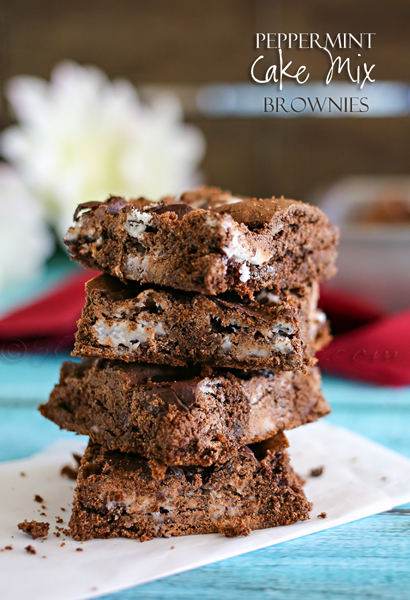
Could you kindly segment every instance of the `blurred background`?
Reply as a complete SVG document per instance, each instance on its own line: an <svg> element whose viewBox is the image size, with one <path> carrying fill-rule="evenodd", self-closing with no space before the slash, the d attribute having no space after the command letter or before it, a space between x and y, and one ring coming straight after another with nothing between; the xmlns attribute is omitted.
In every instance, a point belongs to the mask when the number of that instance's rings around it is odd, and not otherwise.
<svg viewBox="0 0 410 600"><path fill-rule="evenodd" d="M207 151L202 167L208 181L247 194L263 196L283 193L290 197L305 198L313 189L330 184L342 176L367 174L407 174L409 170L410 117L408 113L385 118L299 119L253 118L243 116L213 117L201 113L195 104L195 94L199 88L214 83L249 83L250 66L260 52L255 49L255 32L262 31L337 33L342 32L376 32L372 49L363 51L364 58L376 64L374 73L378 82L384 81L409 83L410 74L408 25L410 21L410 4L405 0L333 0L313 0L307 3L300 0L212 0L204 3L181 0L126 0L50 1L5 0L1 3L0 82L3 93L5 82L14 76L26 74L48 79L55 64L66 59L99 67L111 78L125 78L140 89L155 86L167 87L178 91L183 98L188 120L202 129L207 141ZM325 53L313 51L286 50L286 58L308 65L311 81L323 81L327 63ZM12 121L13 116L3 94L0 115L2 129ZM364 96L371 87L364 86Z"/></svg>
<svg viewBox="0 0 410 600"><path fill-rule="evenodd" d="M176 193L203 182L249 196L285 196L319 204L341 228L339 274L326 286L332 300L324 303L338 333L379 320L410 308L410 39L408 33L410 5L406 0L310 0L210 0L206 2L155 0L59 0L1 0L0 5L0 299L0 336L3 366L19 365L19 355L50 346L47 336L55 337L62 315L44 329L44 321L32 322L36 304L80 270L69 259L60 242L77 202L104 198L110 193L157 198L168 193ZM255 49L255 32L374 33L372 49L363 49L361 60L374 65L375 82L360 91L342 75L326 89L323 82L329 65L324 51L284 50L286 59L308 66L309 83L296 89L286 82L283 90L250 82L250 66L263 51ZM368 96L371 109L366 115L281 116L263 113L263 96ZM72 339L72 333L58 347L68 349ZM276 63L277 53L271 50L266 56ZM355 55L350 51L339 51L342 58ZM10 381L3 379L6 395ZM19 379L16 369L11 380Z"/></svg>
<svg viewBox="0 0 410 600"><path fill-rule="evenodd" d="M7 133L0 147L3 156L23 173L28 196L40 197L41 208L61 239L75 203L111 193L162 195L202 181L246 195L259 196L282 195L324 204L331 218L346 226L346 252L342 241L339 277L331 284L376 296L388 310L401 310L410 304L410 284L397 286L409 259L408 227L398 236L386 222L409 223L409 159L410 117L409 109L410 43L408 32L410 5L406 0L345 0L304 2L300 0L212 0L202 3L185 0L127 0L49 1L3 0L0 5L0 128L4 130L17 120L26 126L22 136ZM261 52L255 49L255 33L261 31L340 33L374 32L372 49L362 51L362 60L375 65L376 84L367 84L361 94L371 98L368 116L332 118L263 116L263 96L279 92L250 82L250 65ZM159 93L172 91L181 105L162 107L147 128L153 143L116 139L115 128L125 128L126 116L121 121L121 101L126 115L134 111L128 90L117 93L117 110L110 105L105 111L101 81L87 86L87 77L66 73L54 75L54 88L69 87L65 105L53 94L45 101L44 92L8 81L23 74L49 80L54 68L67 60L100 68L111 80L121 78L138 90L140 100L154 105ZM337 97L358 94L357 87L339 76L336 86L324 89L323 81L329 64L325 52L292 49L285 52L286 59L307 65L311 80L296 95L315 96L319 92ZM396 201L395 216L379 215L370 229L367 222L358 227L356 203L388 200ZM178 158L172 159L181 130L161 136L161 121L181 120L181 109L187 121L204 134L184 142ZM14 269L2 279L25 279L38 263L52 252L40 226L31 268L24 270ZM362 272L349 272L353 254L363 253L367 281L362 285ZM349 176L377 176L380 187L369 179L343 183L334 201L334 184ZM93 99L101 103L100 124L106 117L113 123L105 128L97 122L92 128ZM25 195L8 176L0 178L0 190L12 186L14 195ZM114 153L118 154L122 170L107 179ZM133 172L141 168L141 157L149 164L147 182ZM346 211L337 211L335 203L342 204L351 191L355 198L354 208L346 202ZM72 139L49 132L54 114L54 128L72 131ZM98 156L105 144L114 149L104 157ZM282 95L294 96L294 90L286 84ZM173 179L168 173L180 165L180 175ZM75 113L77 103L86 105L81 116ZM376 280L386 272L384 291ZM379 257L371 259L380 238ZM28 221L38 227L39 214ZM355 51L340 52L342 57L352 56ZM50 172L55 172L55 182L50 182ZM276 51L270 51L269 58L276 59ZM44 123L35 122L41 112ZM401 176L401 179L383 179L387 176ZM131 144L132 152L120 149ZM66 170L60 164L71 160Z"/></svg>

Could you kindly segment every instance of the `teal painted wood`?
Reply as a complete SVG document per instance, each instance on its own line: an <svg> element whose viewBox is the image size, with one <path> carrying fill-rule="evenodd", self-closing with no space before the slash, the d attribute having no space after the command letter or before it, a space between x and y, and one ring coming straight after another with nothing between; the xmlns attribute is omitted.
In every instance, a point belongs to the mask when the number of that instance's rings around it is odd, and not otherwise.
<svg viewBox="0 0 410 600"><path fill-rule="evenodd" d="M115 594L104 596L104 600L164 600L177 598L183 600L213 600L218 597L224 600L243 598L251 600L348 599L363 598L370 599L403 600L410 596L410 504L399 509L337 528L238 557ZM324 377L324 390L334 409L329 421L345 426L410 457L410 388L396 390L369 386ZM74 434L59 431L57 427L43 419L36 410L35 394L28 399L8 400L3 393L0 397L0 460L29 456L61 436L70 437ZM55 365L43 370L43 390L51 386L55 378ZM14 381L15 390L19 389L18 382ZM1 379L0 387L7 380Z"/></svg>

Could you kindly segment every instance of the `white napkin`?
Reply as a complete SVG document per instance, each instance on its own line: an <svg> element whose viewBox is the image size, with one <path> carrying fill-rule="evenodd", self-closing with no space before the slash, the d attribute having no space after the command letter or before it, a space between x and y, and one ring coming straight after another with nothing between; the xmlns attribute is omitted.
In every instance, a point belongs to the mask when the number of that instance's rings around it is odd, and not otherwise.
<svg viewBox="0 0 410 600"><path fill-rule="evenodd" d="M128 539L94 540L80 544L61 534L58 538L53 535L58 515L65 520L59 527L66 527L69 518L74 482L59 476L62 466L72 461L72 452L82 452L85 443L74 440L59 441L40 453L29 459L0 464L0 550L11 544L14 550L4 550L0 554L0 576L2 597L17 600L73 600L91 598L164 577L372 515L410 501L410 460L347 430L325 423L314 423L287 433L294 467L297 472L308 479L305 490L308 498L314 505L310 520L289 526L251 532L250 537L229 539L216 534L152 540L144 543ZM25 519L51 522L50 535L45 541L35 540L17 530L17 524ZM324 466L323 474L318 477L308 477L310 469ZM35 493L44 498L45 510L34 499ZM29 544L35 548L36 555L29 554L24 548ZM328 513L326 518L317 517L322 512ZM47 517L38 516L40 512L46 512Z"/></svg>

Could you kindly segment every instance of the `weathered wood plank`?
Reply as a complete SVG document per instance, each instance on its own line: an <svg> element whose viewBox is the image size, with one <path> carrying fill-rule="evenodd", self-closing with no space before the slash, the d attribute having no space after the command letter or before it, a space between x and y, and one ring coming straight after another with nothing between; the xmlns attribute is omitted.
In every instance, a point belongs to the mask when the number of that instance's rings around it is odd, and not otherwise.
<svg viewBox="0 0 410 600"><path fill-rule="evenodd" d="M362 598L392 600L402 600L410 594L410 504L374 517L215 564L170 578L104 597L105 600L165 600L169 598L212 600L217 597L226 600L245 598L251 600L297 600L304 598L311 600L342 598ZM409 456L410 452L410 439L408 435L408 426L410 415L410 388L395 390L324 378L324 389L334 409L331 419L334 423L346 426ZM34 403L2 403L0 405L0 460L27 456L62 435L74 435L62 432L38 414ZM376 403L371 404L372 392Z"/></svg>

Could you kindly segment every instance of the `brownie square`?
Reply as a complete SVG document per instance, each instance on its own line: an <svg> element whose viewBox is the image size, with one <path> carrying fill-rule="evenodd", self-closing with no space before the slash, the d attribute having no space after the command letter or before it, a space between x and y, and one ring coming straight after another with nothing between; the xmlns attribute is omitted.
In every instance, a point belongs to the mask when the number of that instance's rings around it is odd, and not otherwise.
<svg viewBox="0 0 410 600"><path fill-rule="evenodd" d="M306 375L300 372L269 373L217 370L207 375L202 375L199 369L146 365L139 363L131 364L99 359L84 359L82 363L66 362L62 366L59 384L55 386L48 402L40 407L41 414L63 428L90 436L93 441L113 450L118 449L124 452L137 452L157 465L200 465L207 466L225 461L242 446L266 439L282 431L315 421L329 412L329 406L321 392L319 370L311 367Z"/></svg>
<svg viewBox="0 0 410 600"><path fill-rule="evenodd" d="M313 284L295 291L277 295L264 290L255 294L254 300L242 299L235 293L229 293L216 297L130 282L125 284L110 276L104 275L87 282L87 299L78 327L73 355L83 357L87 356L185 366L191 363L199 363L217 367L284 370L304 369L315 362L314 352L322 347L329 339L328 325L324 313L317 310L318 284Z"/></svg>
<svg viewBox="0 0 410 600"><path fill-rule="evenodd" d="M251 530L291 524L309 518L310 505L305 496L298 478L290 466L286 449L287 441L282 433L270 440L251 447L243 447L223 465L208 467L168 467L162 480L154 479L148 461L137 454L125 454L118 451L110 451L90 441L80 466L74 500L73 511L69 524L72 537L77 540L118 537L139 538L143 541L153 538L208 533L220 533L230 536L247 535Z"/></svg>
<svg viewBox="0 0 410 600"><path fill-rule="evenodd" d="M317 207L285 198L252 199L234 196L217 188L201 188L178 198L166 198L157 204L143 198L127 201L123 198L111 197L104 203L91 202L80 205L76 211L74 224L68 231L64 240L73 259L88 267L106 272L118 278L153 283L187 291L194 291L215 295L232 290L244 295L263 289L279 289L303 286L312 281L322 281L333 276L335 272L336 245L338 238L337 230Z"/></svg>

